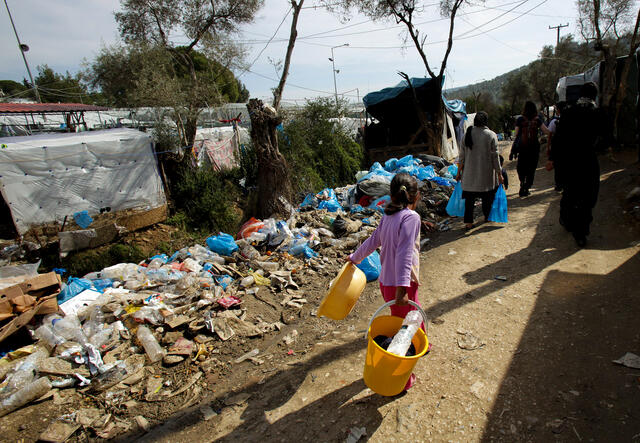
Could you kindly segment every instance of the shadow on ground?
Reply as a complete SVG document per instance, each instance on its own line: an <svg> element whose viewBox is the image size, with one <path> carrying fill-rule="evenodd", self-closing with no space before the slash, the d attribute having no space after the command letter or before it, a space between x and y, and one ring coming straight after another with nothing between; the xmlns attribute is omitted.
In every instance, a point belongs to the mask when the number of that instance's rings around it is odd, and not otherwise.
<svg viewBox="0 0 640 443"><path fill-rule="evenodd" d="M626 353L640 351L640 331L638 327L640 315L640 305L636 289L640 255L636 255L607 275L577 274L551 270L545 280L528 324L498 394L483 436L483 441L631 441L640 437L640 371L613 364L612 360L617 359Z"/></svg>

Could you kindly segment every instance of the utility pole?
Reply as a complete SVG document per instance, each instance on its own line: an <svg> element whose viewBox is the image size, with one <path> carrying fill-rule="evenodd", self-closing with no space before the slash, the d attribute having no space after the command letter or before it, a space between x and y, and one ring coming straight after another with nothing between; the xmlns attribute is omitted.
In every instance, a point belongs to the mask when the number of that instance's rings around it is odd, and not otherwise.
<svg viewBox="0 0 640 443"><path fill-rule="evenodd" d="M349 46L349 42L344 44L332 47L331 48L331 58L328 59L332 62L333 77L334 81L334 92L335 96L336 108L338 105L337 86L336 77L336 73L340 71L335 69L334 53L334 49L338 48L343 47Z"/></svg>
<svg viewBox="0 0 640 443"><path fill-rule="evenodd" d="M564 25L553 26L549 26L549 29L556 29L557 31L557 40L556 47L559 43L560 29L564 27L568 27L569 25L568 23Z"/></svg>
<svg viewBox="0 0 640 443"><path fill-rule="evenodd" d="M39 93L37 86L34 81L26 58L25 54L29 49L28 45L21 43L13 20L6 0L4 0L5 6L7 10L18 44L21 53L32 85L33 86L37 101L40 103L42 102Z"/></svg>

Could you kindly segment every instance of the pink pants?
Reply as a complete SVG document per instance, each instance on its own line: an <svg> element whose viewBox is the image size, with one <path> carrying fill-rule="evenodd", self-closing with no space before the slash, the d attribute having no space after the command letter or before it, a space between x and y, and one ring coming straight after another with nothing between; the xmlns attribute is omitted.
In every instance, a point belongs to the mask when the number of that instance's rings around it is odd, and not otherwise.
<svg viewBox="0 0 640 443"><path fill-rule="evenodd" d="M392 315L398 317L405 318L409 312L417 309L413 306L409 305L404 306L392 305L390 307ZM380 283L380 287L383 298L386 302L395 300L396 294L396 286L384 286ZM420 305L417 297L418 293L418 284L412 281L410 286L407 290L409 300L413 301ZM412 373L405 387L405 391L412 387L416 378ZM424 332L425 326L422 322L421 327Z"/></svg>

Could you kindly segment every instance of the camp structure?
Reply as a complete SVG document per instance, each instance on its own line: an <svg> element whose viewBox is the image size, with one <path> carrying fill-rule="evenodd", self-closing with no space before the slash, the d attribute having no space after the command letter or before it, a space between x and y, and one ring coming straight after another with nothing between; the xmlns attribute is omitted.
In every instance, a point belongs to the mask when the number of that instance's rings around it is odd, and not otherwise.
<svg viewBox="0 0 640 443"><path fill-rule="evenodd" d="M36 232L35 236L49 230L79 229L74 222L74 214L85 211L96 220L90 228L99 227L101 219L109 219L110 223L132 231L166 219L167 204L162 180L158 168L153 142L150 135L133 129L121 128L77 133L55 134L48 133L37 135L0 138L0 188L3 208L1 221L3 234L11 227L18 236Z"/></svg>
<svg viewBox="0 0 640 443"><path fill-rule="evenodd" d="M639 91L640 91L639 60L639 50L632 56L630 67L625 84L625 95L616 127L617 131L616 138L619 143L631 145L637 143L640 113ZM603 85L602 75L605 61L601 61L583 73L560 78L557 83L556 92L558 100L571 103L575 103L579 98L580 87L587 82L594 82L601 92ZM617 57L616 66L616 83L620 83L623 67L628 56ZM601 104L598 96L597 103Z"/></svg>
<svg viewBox="0 0 640 443"><path fill-rule="evenodd" d="M425 123L433 120L437 112L444 112L442 133L434 135L441 138L441 156L448 160L454 160L458 155L458 142L461 138L463 125L466 118L466 104L459 100L446 100L442 95L442 88L432 78L410 78L415 94L405 79L396 86L367 94L363 99L366 111L375 121L365 126L364 135L364 145L371 161L384 161L389 158L421 154L433 154L434 138L425 127ZM445 106L440 106L439 101L443 101Z"/></svg>

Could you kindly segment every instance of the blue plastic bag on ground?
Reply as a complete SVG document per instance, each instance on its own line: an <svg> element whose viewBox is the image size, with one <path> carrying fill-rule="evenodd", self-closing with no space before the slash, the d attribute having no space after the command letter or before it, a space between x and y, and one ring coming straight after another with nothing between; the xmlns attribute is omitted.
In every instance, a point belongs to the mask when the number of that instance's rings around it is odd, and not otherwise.
<svg viewBox="0 0 640 443"><path fill-rule="evenodd" d="M385 163L384 169L389 172L395 171L397 169L397 165L398 159L396 158L390 158L392 159L388 159Z"/></svg>
<svg viewBox="0 0 640 443"><path fill-rule="evenodd" d="M458 172L458 166L454 164L453 164L448 167L448 172L450 173L453 178L455 178Z"/></svg>
<svg viewBox="0 0 640 443"><path fill-rule="evenodd" d="M308 194L300 205L300 208L304 208L309 207L315 208L318 204L318 200L316 196L313 194Z"/></svg>
<svg viewBox="0 0 640 443"><path fill-rule="evenodd" d="M375 251L364 259L361 263L356 266L363 271L365 275L368 283L377 279L378 279L381 269L381 265L379 253Z"/></svg>
<svg viewBox="0 0 640 443"><path fill-rule="evenodd" d="M74 219L77 225L84 229L85 229L94 221L85 209L84 211L80 211L73 214Z"/></svg>
<svg viewBox="0 0 640 443"><path fill-rule="evenodd" d="M351 206L350 213L356 213L364 211L364 208L360 205L358 204L354 204L356 205Z"/></svg>
<svg viewBox="0 0 640 443"><path fill-rule="evenodd" d="M423 180L428 180L437 176L433 166L431 165L427 165L429 166L421 167L417 168L417 172L416 177L420 180L425 181Z"/></svg>
<svg viewBox="0 0 640 443"><path fill-rule="evenodd" d="M289 249L289 253L294 256L303 255L307 258L317 257L318 253L312 250L308 245L307 241L299 241L292 245Z"/></svg>
<svg viewBox="0 0 640 443"><path fill-rule="evenodd" d="M206 239L206 243L210 250L219 254L229 256L235 251L239 249L232 236L228 234L222 232L217 236L212 236Z"/></svg>
<svg viewBox="0 0 640 443"><path fill-rule="evenodd" d="M432 178L428 180L436 183L441 186L443 186L450 187L455 186L456 182L455 180L437 176Z"/></svg>
<svg viewBox="0 0 640 443"><path fill-rule="evenodd" d="M385 195L375 200L370 204L368 208L376 210L383 212L386 205L390 200L390 196L389 195Z"/></svg>
<svg viewBox="0 0 640 443"><path fill-rule="evenodd" d="M462 197L462 187L460 182L457 183L446 207L447 213L451 216L460 217L464 217L465 205L465 201Z"/></svg>
<svg viewBox="0 0 640 443"><path fill-rule="evenodd" d="M495 196L494 200L488 219L488 221L500 223L508 223L508 218L507 201L506 194L502 185L500 185L497 190Z"/></svg>
<svg viewBox="0 0 640 443"><path fill-rule="evenodd" d="M84 291L93 287L92 281L88 279L72 277L68 279L66 286L62 290L57 296L58 304L60 304L74 297L80 293Z"/></svg>
<svg viewBox="0 0 640 443"><path fill-rule="evenodd" d="M398 168L407 167L413 166L415 163L415 161L412 155L407 155L398 160L396 164Z"/></svg>
<svg viewBox="0 0 640 443"><path fill-rule="evenodd" d="M317 207L319 209L325 209L331 212L335 212L342 209L342 207L337 198L334 190L330 188L326 188L315 196L320 200L321 200Z"/></svg>

